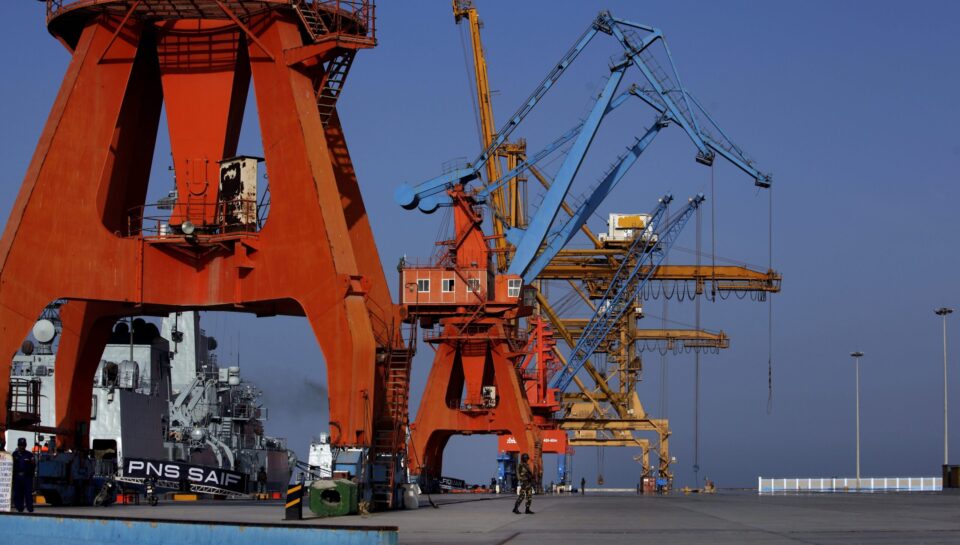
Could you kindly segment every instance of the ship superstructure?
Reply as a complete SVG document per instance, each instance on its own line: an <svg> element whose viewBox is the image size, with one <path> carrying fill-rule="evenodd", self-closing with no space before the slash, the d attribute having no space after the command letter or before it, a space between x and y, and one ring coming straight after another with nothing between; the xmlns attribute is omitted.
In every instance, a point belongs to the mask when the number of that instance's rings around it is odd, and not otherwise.
<svg viewBox="0 0 960 545"><path fill-rule="evenodd" d="M102 472L113 472L124 457L176 461L237 471L246 475L251 491L256 487L258 473L262 467L267 473L266 490L285 490L296 457L286 447L285 439L266 436L263 429L268 410L261 404L261 391L241 377L239 366L220 367L216 354L217 342L199 326L199 312L171 313L161 320L160 326L142 319L126 320L115 324L92 383L92 403L89 447ZM12 400L23 406L23 414L38 414L38 418L26 419L19 429L10 429L5 433L6 445L15 445L18 437L24 437L41 452L57 448L49 440L55 425L54 379L56 371L56 339L60 327L54 304L35 327L34 338L37 342L27 342L14 357L11 375L12 390L23 393Z"/></svg>

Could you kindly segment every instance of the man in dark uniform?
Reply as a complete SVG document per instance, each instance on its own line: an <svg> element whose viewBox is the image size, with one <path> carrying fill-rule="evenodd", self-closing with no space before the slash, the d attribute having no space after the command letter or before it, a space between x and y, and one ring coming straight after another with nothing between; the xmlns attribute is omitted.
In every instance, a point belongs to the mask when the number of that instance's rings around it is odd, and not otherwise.
<svg viewBox="0 0 960 545"><path fill-rule="evenodd" d="M264 466L261 466L258 472L257 477L257 494L264 494L267 492L266 488L268 476Z"/></svg>
<svg viewBox="0 0 960 545"><path fill-rule="evenodd" d="M33 513L33 481L35 470L35 464L34 455L25 449L27 444L25 437L18 439L18 448L13 454L13 497L15 509L19 512L23 512L25 507L28 512Z"/></svg>
<svg viewBox="0 0 960 545"><path fill-rule="evenodd" d="M520 515L519 506L525 499L525 514L535 514L530 508L532 501L534 480L532 471L528 463L529 459L529 455L524 452L521 456L517 471L518 480L520 485L520 492L514 507L513 512Z"/></svg>

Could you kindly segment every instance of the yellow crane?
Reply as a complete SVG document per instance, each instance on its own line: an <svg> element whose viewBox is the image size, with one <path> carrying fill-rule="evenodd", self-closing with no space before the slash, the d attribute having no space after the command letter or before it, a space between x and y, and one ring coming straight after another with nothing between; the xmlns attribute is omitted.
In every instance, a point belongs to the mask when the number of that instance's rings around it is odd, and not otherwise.
<svg viewBox="0 0 960 545"><path fill-rule="evenodd" d="M471 0L453 0L452 5L456 25L466 20L469 28L474 70L474 79L478 108L482 148L486 149L493 143L497 130L494 120L490 88L484 52L480 32L482 25L477 11ZM521 194L521 186L525 179L519 176L511 179L506 185L506 196L503 187L496 188L491 194L492 222L498 271L506 270L508 245L503 235L506 227L517 227L523 225ZM508 171L513 169L525 159L526 147L524 140L508 142L500 146L494 155L495 159L485 162L487 183L498 181L501 176L501 158L506 158Z"/></svg>

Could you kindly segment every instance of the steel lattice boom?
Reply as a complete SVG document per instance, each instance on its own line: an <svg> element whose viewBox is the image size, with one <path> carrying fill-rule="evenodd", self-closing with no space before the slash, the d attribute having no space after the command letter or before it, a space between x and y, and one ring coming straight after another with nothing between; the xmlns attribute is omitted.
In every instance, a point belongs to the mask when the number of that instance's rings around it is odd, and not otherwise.
<svg viewBox="0 0 960 545"><path fill-rule="evenodd" d="M555 378L553 386L562 392L568 388L574 376L606 337L652 275L654 271L664 259L689 219L704 200L702 195L691 198L686 206L675 217L664 220L666 209L672 197L668 195L661 199L657 208L653 213L649 228L644 234L637 236L624 260L611 280L610 285L599 306L597 311L584 329L565 368Z"/></svg>

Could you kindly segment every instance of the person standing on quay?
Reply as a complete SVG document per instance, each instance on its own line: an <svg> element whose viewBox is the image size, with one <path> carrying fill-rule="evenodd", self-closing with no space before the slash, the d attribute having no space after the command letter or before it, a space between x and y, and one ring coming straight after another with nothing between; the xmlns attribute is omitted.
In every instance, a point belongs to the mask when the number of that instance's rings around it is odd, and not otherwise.
<svg viewBox="0 0 960 545"><path fill-rule="evenodd" d="M35 470L35 462L34 455L25 449L27 444L25 437L18 440L18 447L13 454L13 496L14 506L17 511L22 513L25 507L30 514L34 511L33 500L33 481Z"/></svg>
<svg viewBox="0 0 960 545"><path fill-rule="evenodd" d="M530 508L532 503L533 489L533 473L528 463L529 459L529 454L523 453L520 459L520 463L517 469L517 474L520 486L520 491L514 507L513 512L520 515L519 506L525 499L525 514L535 514Z"/></svg>

